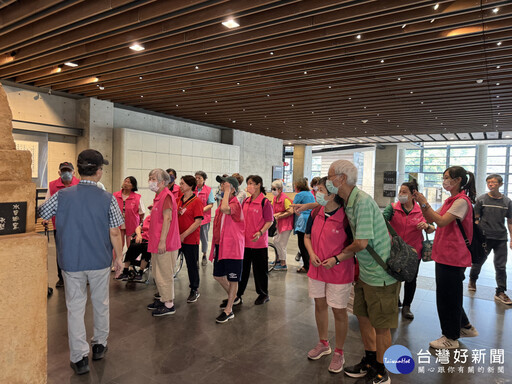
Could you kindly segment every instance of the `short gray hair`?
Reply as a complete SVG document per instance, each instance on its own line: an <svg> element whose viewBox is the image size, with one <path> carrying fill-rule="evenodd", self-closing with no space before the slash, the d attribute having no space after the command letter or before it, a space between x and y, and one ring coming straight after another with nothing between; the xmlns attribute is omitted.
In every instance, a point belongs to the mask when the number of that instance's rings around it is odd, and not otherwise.
<svg viewBox="0 0 512 384"><path fill-rule="evenodd" d="M347 176L347 184L351 186L355 186L357 182L358 174L357 168L355 166L352 162L345 160L338 160L333 162L330 166L334 171L336 175L341 175L343 174Z"/></svg>
<svg viewBox="0 0 512 384"><path fill-rule="evenodd" d="M271 187L276 188L282 190L283 190L283 182L281 180L277 179L272 182Z"/></svg>
<svg viewBox="0 0 512 384"><path fill-rule="evenodd" d="M165 186L167 186L170 182L170 177L168 173L162 169L158 168L150 171L149 175L150 177L154 175L155 175L158 181L163 181Z"/></svg>

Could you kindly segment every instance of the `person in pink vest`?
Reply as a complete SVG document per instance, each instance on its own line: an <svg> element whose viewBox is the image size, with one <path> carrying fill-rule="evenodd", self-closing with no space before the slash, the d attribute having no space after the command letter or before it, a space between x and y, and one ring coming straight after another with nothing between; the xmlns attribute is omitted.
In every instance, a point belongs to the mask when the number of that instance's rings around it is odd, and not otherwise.
<svg viewBox="0 0 512 384"><path fill-rule="evenodd" d="M279 271L287 271L286 259L287 253L287 245L291 232L293 229L294 212L292 206L291 208L292 201L283 191L283 184L281 180L274 180L272 183L271 188L273 196L272 204L273 206L274 218L277 222L277 231L275 237L274 235L273 243L277 250L278 261L276 259L276 265L279 260L279 264L275 266L274 270Z"/></svg>
<svg viewBox="0 0 512 384"><path fill-rule="evenodd" d="M227 299L223 300L220 306L223 310L219 316L214 320L218 323L225 323L235 317L233 313L233 306L235 302L235 297L242 274L242 268L244 255L245 235L245 231L244 218L241 205L236 196L238 192L238 180L233 177L225 177L217 176L217 181L221 183L222 197L221 203L215 212L215 217L213 221L213 229L212 248L210 254L210 260L213 260L213 276L225 290L228 295Z"/></svg>
<svg viewBox="0 0 512 384"><path fill-rule="evenodd" d="M152 316L163 316L175 314L174 298L174 281L175 265L178 253L181 246L178 219L177 206L176 201L167 187L170 181L169 174L162 169L154 169L150 172L148 184L151 191L155 192L149 229L148 252L152 253L153 271L160 298L147 306L147 309L152 310Z"/></svg>
<svg viewBox="0 0 512 384"><path fill-rule="evenodd" d="M427 223L421 211L420 207L415 201L413 197L413 193L418 190L418 184L414 178L412 181L403 183L400 188L398 198L399 201L388 205L383 212L383 216L390 224L401 238L415 249L418 255L418 265L416 271L416 276L413 281L404 283L404 299L402 309L402 316L407 319L414 320L414 316L410 309L411 304L413 300L416 288L416 283L424 240L422 231L424 230L428 233L435 232L435 227Z"/></svg>
<svg viewBox="0 0 512 384"><path fill-rule="evenodd" d="M58 173L60 177L57 179L50 182L45 199L46 201L61 189L73 186L78 184L80 180L74 176L75 174L74 168L72 162L64 162L59 165L59 169ZM58 281L55 286L56 288L60 288L64 286L64 282L61 269L58 262L58 254L59 250L56 248L57 263L58 275ZM57 234L55 220L55 216L51 217L52 222L55 241L57 244ZM46 227L48 223L48 220L43 220L42 223Z"/></svg>
<svg viewBox="0 0 512 384"><path fill-rule="evenodd" d="M237 291L237 298L242 304L242 297L246 289L250 274L252 264L255 285L258 296L255 301L255 305L262 305L270 300L268 292L268 233L267 231L273 222L273 211L271 203L265 196L266 192L263 186L263 181L261 177L257 175L251 175L246 178L247 187L247 191L251 196L244 201L242 206L245 223L245 243L243 267L242 278Z"/></svg>
<svg viewBox="0 0 512 384"><path fill-rule="evenodd" d="M316 360L331 353L328 337L328 306L332 308L335 321L335 349L328 370L333 373L338 373L342 371L344 362L343 348L348 330L348 319L347 308L354 279L354 267L355 263L353 258L341 261L338 257L346 246L350 244L351 233L348 221L343 208L343 200L337 195L329 193L325 186L327 179L325 176L317 181L317 188L316 197L320 207L316 208L309 218L306 226L305 245L310 256L310 267L308 271L308 280L309 296L315 300L315 316L319 338L319 343L307 353L310 360Z"/></svg>
<svg viewBox="0 0 512 384"><path fill-rule="evenodd" d="M429 343L431 347L437 349L454 349L459 347L458 338L463 337L473 337L478 336L478 332L471 324L463 308L463 284L465 269L471 266L471 254L466 245L465 241L456 221L460 221L470 242L473 236L473 209L472 204L476 198L475 179L473 173L459 166L451 166L443 173L443 188L451 194L445 201L440 209L436 211L433 210L423 195L417 191L413 195L428 222L435 222L437 226L432 252L432 258L435 262L436 288L436 295L437 309L442 332L442 337Z"/></svg>
<svg viewBox="0 0 512 384"><path fill-rule="evenodd" d="M170 178L170 182L168 186L169 191L170 190L176 201L178 201L181 196L182 193L179 186L176 183L177 175L176 171L172 168L169 168L165 171L169 174Z"/></svg>
<svg viewBox="0 0 512 384"><path fill-rule="evenodd" d="M134 192L138 191L137 182L136 178L132 176L128 176L124 180L121 187L121 190L114 193L113 194L117 201L125 221L120 228L124 245L129 246L132 234L134 234L136 229L144 219L145 212L145 208L140 194Z"/></svg>
<svg viewBox="0 0 512 384"><path fill-rule="evenodd" d="M202 256L202 265L205 266L207 265L207 260L206 256L208 249L208 234L210 229L211 215L211 210L215 202L214 194L213 193L212 188L206 185L205 182L207 178L207 174L202 171L197 171L195 174L197 185L194 194L199 197L203 204L204 217L201 223L200 232L200 237Z"/></svg>

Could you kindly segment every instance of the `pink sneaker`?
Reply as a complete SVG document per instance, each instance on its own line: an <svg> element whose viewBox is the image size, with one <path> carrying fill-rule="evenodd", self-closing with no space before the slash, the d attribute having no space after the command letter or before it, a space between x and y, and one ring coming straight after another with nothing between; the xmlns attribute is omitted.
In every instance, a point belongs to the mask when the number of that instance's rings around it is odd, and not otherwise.
<svg viewBox="0 0 512 384"><path fill-rule="evenodd" d="M331 353L331 349L329 345L325 346L322 342L319 342L315 347L308 352L308 358L312 360L317 360L323 356L327 355Z"/></svg>
<svg viewBox="0 0 512 384"><path fill-rule="evenodd" d="M338 373L342 371L344 362L344 355L341 354L337 352L334 352L331 362L328 368L329 372L336 373Z"/></svg>

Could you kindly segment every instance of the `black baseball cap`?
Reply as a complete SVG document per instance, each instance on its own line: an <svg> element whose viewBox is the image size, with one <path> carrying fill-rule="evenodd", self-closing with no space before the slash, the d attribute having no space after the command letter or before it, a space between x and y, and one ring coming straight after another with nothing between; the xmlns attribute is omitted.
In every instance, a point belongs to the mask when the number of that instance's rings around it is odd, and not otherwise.
<svg viewBox="0 0 512 384"><path fill-rule="evenodd" d="M220 183L224 182L228 182L229 183L237 190L239 186L239 184L238 180L234 177L230 176L226 177L223 177L219 175L216 177L216 181Z"/></svg>
<svg viewBox="0 0 512 384"><path fill-rule="evenodd" d="M59 168L59 170L65 169L69 169L73 171L74 169L74 167L72 163L70 162L62 162L64 163L60 163Z"/></svg>
<svg viewBox="0 0 512 384"><path fill-rule="evenodd" d="M83 151L78 155L78 162L82 167L91 166L96 166L100 167L103 165L108 165L109 161L104 159L101 153L93 149L87 149Z"/></svg>

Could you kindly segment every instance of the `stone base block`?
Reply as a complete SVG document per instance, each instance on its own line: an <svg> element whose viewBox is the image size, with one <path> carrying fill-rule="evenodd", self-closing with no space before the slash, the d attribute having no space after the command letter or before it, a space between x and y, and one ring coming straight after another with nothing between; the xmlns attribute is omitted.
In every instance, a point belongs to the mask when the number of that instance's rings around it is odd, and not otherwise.
<svg viewBox="0 0 512 384"><path fill-rule="evenodd" d="M21 383L46 383L47 379L47 254L47 240L44 236L33 233L27 234L0 236L0 270L5 272L4 278L0 280L0 325L0 383L16 384Z"/></svg>
<svg viewBox="0 0 512 384"><path fill-rule="evenodd" d="M36 189L35 184L30 182L8 181L3 181L0 190L0 202L4 203L9 202L22 202L26 201L27 203L26 232L34 232L35 228L35 203Z"/></svg>

